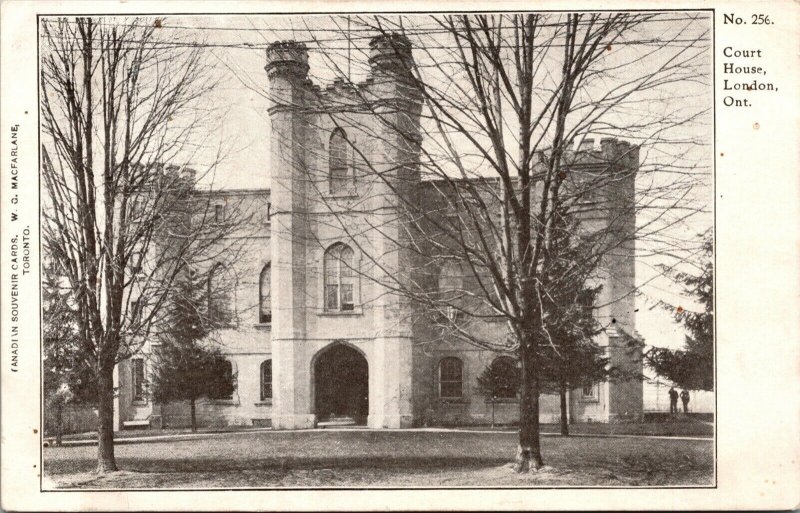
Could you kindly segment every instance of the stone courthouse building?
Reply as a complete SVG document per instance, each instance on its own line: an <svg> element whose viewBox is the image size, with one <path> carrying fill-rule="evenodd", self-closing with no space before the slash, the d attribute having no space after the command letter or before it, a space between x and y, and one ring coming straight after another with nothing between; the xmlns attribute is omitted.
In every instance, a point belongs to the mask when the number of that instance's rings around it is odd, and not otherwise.
<svg viewBox="0 0 800 513"><path fill-rule="evenodd" d="M230 270L218 264L207 269L210 282L224 273L234 278L227 298L236 314L236 324L215 334L236 375L236 390L229 399L203 400L198 406L199 424L271 425L275 428L314 428L319 422L346 417L371 428L400 428L430 425L482 424L491 422L510 423L517 419L518 402L513 391L492 404L478 391L477 376L498 357L503 365L515 365L513 358L440 334L432 321L402 295L390 293L373 276L403 269L418 260L395 242L406 235L399 217L379 214L396 208L398 190L419 202L436 202L436 181L422 179L414 164L422 138L404 140L386 126L400 126L409 134L420 122L421 103L403 89L404 59L412 59L409 43L393 35L372 39L369 78L355 86L337 82L323 89L310 82L307 48L296 42L278 42L268 47L266 68L271 94L271 190L226 190L213 193L216 215L224 218L227 206L235 202L255 213L242 257ZM597 316L607 328L598 337L614 365L641 374L641 346L631 352L630 340L636 339L634 305L634 250L632 241L606 260ZM154 404L147 393L153 345L146 345L143 355L118 366L117 428L160 422L170 426L188 424L188 407L183 404ZM598 382L569 392L569 414L573 421L605 422L642 415L642 384L635 382ZM639 149L616 139L602 139L597 149L589 139L576 152L575 166L600 172L609 160L620 161L627 171L609 194L610 203L632 206ZM558 420L560 403L556 395L541 396L541 421L550 422ZM386 111L343 109L358 97L384 101ZM493 321L477 328L501 340L506 336L506 323ZM360 175L365 159L380 172ZM635 217L631 208L625 225L632 235ZM446 269L439 267L439 286L447 282ZM457 216L459 212L438 209L441 216Z"/></svg>

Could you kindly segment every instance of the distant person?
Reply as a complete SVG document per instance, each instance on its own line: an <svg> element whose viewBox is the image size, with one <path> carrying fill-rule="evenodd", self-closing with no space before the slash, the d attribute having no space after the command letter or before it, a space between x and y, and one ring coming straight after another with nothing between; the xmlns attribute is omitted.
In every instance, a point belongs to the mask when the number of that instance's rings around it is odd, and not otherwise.
<svg viewBox="0 0 800 513"><path fill-rule="evenodd" d="M689 392L685 389L683 389L680 395L681 400L683 405L683 410L686 415L688 412L688 404L690 400L690 396Z"/></svg>
<svg viewBox="0 0 800 513"><path fill-rule="evenodd" d="M670 413L673 414L678 412L677 404L679 395L675 388L671 387L668 393L670 400Z"/></svg>

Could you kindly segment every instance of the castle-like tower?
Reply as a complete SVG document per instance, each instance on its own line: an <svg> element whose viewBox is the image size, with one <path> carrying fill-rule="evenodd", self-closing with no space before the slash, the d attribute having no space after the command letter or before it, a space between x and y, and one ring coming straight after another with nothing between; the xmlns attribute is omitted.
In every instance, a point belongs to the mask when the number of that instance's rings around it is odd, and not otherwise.
<svg viewBox="0 0 800 513"><path fill-rule="evenodd" d="M401 268L404 255L397 243L405 234L391 212L397 208L398 194L419 179L415 168L419 140L408 140L400 134L417 131L420 107L407 85L411 66L411 48L408 41L395 35L372 39L369 79L355 87L339 81L323 91L308 79L308 53L304 45L289 41L275 43L268 48L266 70L270 81L272 138L272 276L274 308L271 337L273 360L273 425L282 428L313 427L322 391L315 367L326 365L318 359L330 348L343 353L342 345L358 353L367 361L367 422L369 427L406 427L412 424L412 337L409 317L400 314L405 308L399 296L376 289L360 272L388 273ZM345 251L360 273L340 269L348 281L332 292L322 284L327 251ZM335 183L330 176L338 158L336 144L342 144L343 174ZM383 217L380 230L369 229L368 218ZM360 165L374 168L361 174ZM380 254L380 263L367 261ZM326 293L342 296L330 299Z"/></svg>

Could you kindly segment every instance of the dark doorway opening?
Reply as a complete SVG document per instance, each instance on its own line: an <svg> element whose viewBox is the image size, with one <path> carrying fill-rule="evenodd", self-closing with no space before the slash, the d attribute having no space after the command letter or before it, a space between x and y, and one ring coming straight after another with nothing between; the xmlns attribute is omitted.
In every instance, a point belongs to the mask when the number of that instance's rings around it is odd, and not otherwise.
<svg viewBox="0 0 800 513"><path fill-rule="evenodd" d="M357 424L365 426L369 409L368 400L368 366L366 358L357 350L342 344L336 344L319 355L314 365L315 393L315 411L318 422L326 422L338 419L351 419Z"/></svg>

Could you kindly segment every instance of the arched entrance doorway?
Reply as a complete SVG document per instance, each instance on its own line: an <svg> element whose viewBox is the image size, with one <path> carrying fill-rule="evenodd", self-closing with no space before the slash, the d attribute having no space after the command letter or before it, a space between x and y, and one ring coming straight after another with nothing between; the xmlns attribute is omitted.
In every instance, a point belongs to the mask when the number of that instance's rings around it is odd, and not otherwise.
<svg viewBox="0 0 800 513"><path fill-rule="evenodd" d="M335 419L349 417L357 424L366 424L369 409L368 404L368 364L366 358L357 350L343 344L335 344L318 355L314 364L315 413L319 422Z"/></svg>

